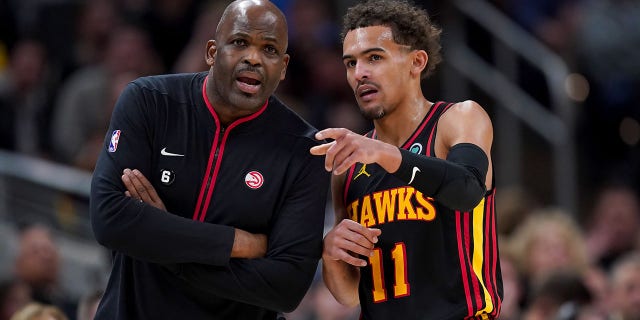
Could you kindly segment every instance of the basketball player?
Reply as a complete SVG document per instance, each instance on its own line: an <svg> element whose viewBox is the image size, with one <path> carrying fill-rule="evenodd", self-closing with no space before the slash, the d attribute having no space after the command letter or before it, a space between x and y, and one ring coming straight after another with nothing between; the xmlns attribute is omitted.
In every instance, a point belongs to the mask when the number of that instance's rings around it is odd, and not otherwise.
<svg viewBox="0 0 640 320"><path fill-rule="evenodd" d="M340 303L351 306L361 304L362 319L493 319L499 315L502 289L496 234L496 220L494 205L493 171L490 152L493 137L491 121L482 107L473 101L453 103L428 101L421 91L421 80L432 72L440 60L439 29L431 23L426 11L402 1L371 1L350 7L344 19L343 36L343 58L348 80L363 115L373 121L374 129L364 136L339 128L325 129L316 134L316 139L331 139L335 141L311 148L312 155L325 155L325 169L333 172L332 192L337 224L324 238L323 275L327 286Z"/></svg>

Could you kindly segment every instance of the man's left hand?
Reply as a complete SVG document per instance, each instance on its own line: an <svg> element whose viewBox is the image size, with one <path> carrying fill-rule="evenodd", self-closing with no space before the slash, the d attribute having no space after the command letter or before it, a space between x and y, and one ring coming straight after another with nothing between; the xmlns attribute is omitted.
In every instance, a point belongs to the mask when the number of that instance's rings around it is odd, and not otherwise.
<svg viewBox="0 0 640 320"><path fill-rule="evenodd" d="M166 211L165 205L158 195L155 189L144 175L137 169L132 170L127 168L128 169L124 169L123 174L121 178L126 188L125 195L132 198L137 199L153 206L164 211Z"/></svg>

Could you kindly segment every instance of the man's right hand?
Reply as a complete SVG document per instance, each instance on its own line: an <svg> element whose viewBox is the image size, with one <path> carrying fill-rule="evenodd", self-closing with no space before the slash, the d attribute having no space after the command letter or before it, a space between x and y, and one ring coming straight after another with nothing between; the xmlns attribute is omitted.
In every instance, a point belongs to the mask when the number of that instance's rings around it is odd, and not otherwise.
<svg viewBox="0 0 640 320"><path fill-rule="evenodd" d="M372 255L374 246L381 234L381 230L376 228L367 228L352 220L348 219L344 219L328 232L324 239L323 246L323 260L341 260L354 266L361 267L366 266L367 262L357 256L363 256L368 257Z"/></svg>

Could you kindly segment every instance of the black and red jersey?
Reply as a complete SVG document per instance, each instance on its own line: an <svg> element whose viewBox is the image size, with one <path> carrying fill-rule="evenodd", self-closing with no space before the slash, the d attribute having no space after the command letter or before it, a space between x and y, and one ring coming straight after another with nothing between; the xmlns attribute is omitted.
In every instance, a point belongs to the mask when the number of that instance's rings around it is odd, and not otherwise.
<svg viewBox="0 0 640 320"><path fill-rule="evenodd" d="M431 320L492 319L498 315L502 296L502 285L498 254L495 206L495 189L488 191L483 199L472 211L463 212L450 209L408 185L376 164L357 163L346 174L344 199L349 217L367 227L381 228L382 232L366 267L361 268L359 291L362 319L427 319ZM439 102L434 104L419 126L402 147L415 153L435 158L434 144L438 119L452 104ZM366 135L375 138L375 130Z"/></svg>
<svg viewBox="0 0 640 320"><path fill-rule="evenodd" d="M324 212L329 180L322 158L310 155L309 148L320 143L313 138L316 130L272 96L258 112L222 127L205 93L206 73L145 77L129 83L116 104L107 136L93 176L91 195L91 219L96 238L113 252L113 269L95 319L275 319L277 313L295 308L309 287L321 255ZM126 197L121 177L124 168L138 169L149 179L164 202L168 213ZM234 227L268 235L268 252L264 259L230 259L230 253L234 237Z"/></svg>

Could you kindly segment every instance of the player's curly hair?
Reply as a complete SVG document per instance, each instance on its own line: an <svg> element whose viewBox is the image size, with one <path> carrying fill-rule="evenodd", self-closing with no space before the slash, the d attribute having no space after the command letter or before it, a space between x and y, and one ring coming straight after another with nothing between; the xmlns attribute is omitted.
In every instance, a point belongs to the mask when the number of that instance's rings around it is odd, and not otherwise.
<svg viewBox="0 0 640 320"><path fill-rule="evenodd" d="M349 8L343 20L343 28L341 34L341 39L343 42L347 33L352 30L359 28L374 26L387 26L391 28L395 42L402 45L407 45L413 50L425 50L429 57L427 65L420 76L423 79L432 74L435 69L436 65L442 61L440 39L441 29L432 22L426 10L420 8L413 5L406 0L369 0Z"/></svg>

